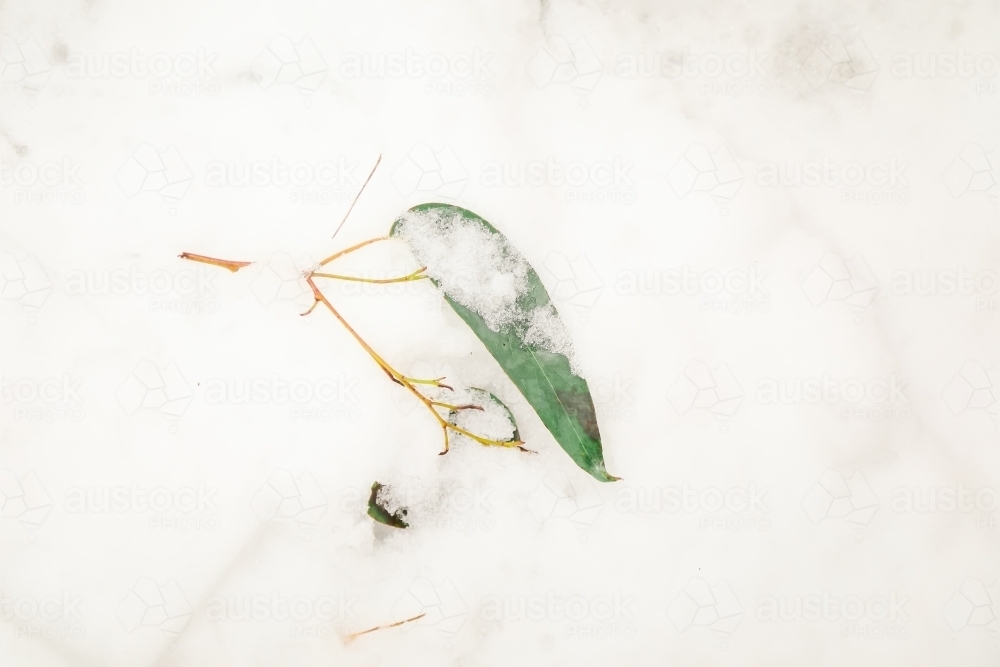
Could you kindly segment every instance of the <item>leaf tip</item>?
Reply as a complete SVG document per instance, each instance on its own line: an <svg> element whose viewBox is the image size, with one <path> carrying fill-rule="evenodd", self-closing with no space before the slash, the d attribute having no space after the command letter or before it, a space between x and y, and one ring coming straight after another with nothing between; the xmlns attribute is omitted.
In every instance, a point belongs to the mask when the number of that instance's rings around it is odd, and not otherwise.
<svg viewBox="0 0 1000 667"><path fill-rule="evenodd" d="M614 482L619 481L623 478L617 476L611 475L605 468L603 461L598 461L589 468L588 471L596 480L603 482Z"/></svg>

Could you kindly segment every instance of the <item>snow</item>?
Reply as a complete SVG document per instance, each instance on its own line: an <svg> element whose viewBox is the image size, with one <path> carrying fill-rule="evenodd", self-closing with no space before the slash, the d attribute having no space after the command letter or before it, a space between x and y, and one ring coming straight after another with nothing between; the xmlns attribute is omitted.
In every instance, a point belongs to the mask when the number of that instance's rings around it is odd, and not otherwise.
<svg viewBox="0 0 1000 667"><path fill-rule="evenodd" d="M452 423L476 435L495 441L509 441L513 439L516 428L507 409L486 391L471 388L448 393L445 400L453 405L475 405L482 409L460 409L454 414ZM463 434L452 432L453 445L457 442L480 445Z"/></svg>
<svg viewBox="0 0 1000 667"><path fill-rule="evenodd" d="M548 351L566 356L570 363L571 370L578 375L583 375L581 364L572 341L571 335L553 304L550 303L544 306L537 307L531 312L529 325L524 335L525 343Z"/></svg>
<svg viewBox="0 0 1000 667"><path fill-rule="evenodd" d="M395 516L399 511L404 509L408 510L406 499L400 496L394 485L382 484L379 488L376 494L376 503L389 514Z"/></svg>
<svg viewBox="0 0 1000 667"><path fill-rule="evenodd" d="M407 243L417 260L448 296L481 316L494 332L515 332L530 345L568 357L574 373L582 374L571 337L552 303L524 306L530 286L528 279L530 265L502 234L493 233L478 220L468 218L455 211L433 208L420 211L407 211L398 222L397 235Z"/></svg>
<svg viewBox="0 0 1000 667"><path fill-rule="evenodd" d="M993 666L997 665L1000 369L998 170L997 10L989 3L652 1L368 2L166 2L7 0L0 14L0 666L200 667L207 665L544 665ZM324 307L300 318L313 300L300 271L344 248L385 234L402 211L442 200L472 210L501 229L541 276L587 370L609 469L622 481L599 484L569 459L483 346L426 280L380 287L324 281L325 294L360 335L399 372L490 390L511 408L529 453L456 441L443 457L441 426L405 389L393 383ZM390 279L417 268L406 244L384 241L335 261L330 271ZM415 512L406 531L380 525L365 513L376 479ZM177 259L185 251L256 264L234 273ZM335 240L329 240L380 153L380 166ZM107 75L73 73L79 58L120 63ZM488 312L522 285L485 285ZM413 617L421 619L344 642L348 633Z"/></svg>

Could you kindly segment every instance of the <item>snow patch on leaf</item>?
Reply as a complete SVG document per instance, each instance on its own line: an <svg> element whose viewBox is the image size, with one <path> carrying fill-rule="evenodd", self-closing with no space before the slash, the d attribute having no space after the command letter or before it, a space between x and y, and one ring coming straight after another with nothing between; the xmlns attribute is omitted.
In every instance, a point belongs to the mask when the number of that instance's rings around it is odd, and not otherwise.
<svg viewBox="0 0 1000 667"><path fill-rule="evenodd" d="M459 212L436 209L410 210L403 214L394 227L393 234L406 242L419 263L426 267L426 273L448 297L479 315L491 330L500 333L515 333L528 344L546 351L567 356L574 374L580 371L571 337L552 303L539 304L529 297L533 268L505 237L476 219L468 217Z"/></svg>
<svg viewBox="0 0 1000 667"><path fill-rule="evenodd" d="M560 317L554 306L550 303L545 306L536 308L531 314L530 323L524 335L524 341L533 346L555 353L561 354L567 357L572 371L578 375L582 374L570 333Z"/></svg>

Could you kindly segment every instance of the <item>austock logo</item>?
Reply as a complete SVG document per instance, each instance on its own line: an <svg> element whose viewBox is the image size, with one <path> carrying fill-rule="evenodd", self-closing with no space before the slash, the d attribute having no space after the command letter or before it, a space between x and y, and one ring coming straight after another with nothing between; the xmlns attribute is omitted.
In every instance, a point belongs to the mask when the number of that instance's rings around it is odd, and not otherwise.
<svg viewBox="0 0 1000 667"><path fill-rule="evenodd" d="M21 160L13 164L4 162L0 158L0 187L12 190L14 204L40 204L47 205L82 204L85 198L84 185L80 172L83 168L83 163L64 155L61 159L54 159L41 162L30 160Z"/></svg>
<svg viewBox="0 0 1000 667"><path fill-rule="evenodd" d="M997 618L996 593L991 594L990 589L995 588L995 581L988 586L980 578L968 577L945 604L943 608L943 615L953 632L975 632L977 628L985 630L989 637L996 639L1000 623Z"/></svg>
<svg viewBox="0 0 1000 667"><path fill-rule="evenodd" d="M212 64L220 55L199 47L196 52L160 53L145 54L137 47L133 47L127 52L83 53L77 52L68 54L64 70L66 77L70 79L93 79L97 80L118 79L149 80L149 94L185 96L198 95L217 95L220 89L219 78Z"/></svg>
<svg viewBox="0 0 1000 667"><path fill-rule="evenodd" d="M384 53L346 53L341 58L339 72L341 77L348 79L404 79L425 80L425 94L461 96L475 94L489 96L494 92L493 73L489 65L494 55L477 48L470 52L440 53L421 54L412 48L401 51Z"/></svg>
<svg viewBox="0 0 1000 667"><path fill-rule="evenodd" d="M667 615L671 623L678 632L685 632L693 627L704 627L725 643L732 637L744 615L744 608L727 581L723 579L713 586L704 579L697 576L689 580L682 591L672 600L667 609Z"/></svg>
<svg viewBox="0 0 1000 667"><path fill-rule="evenodd" d="M460 52L449 55L440 53L422 54L417 52L412 48L408 48L403 52L377 53L349 53L341 56L340 75L346 78L419 78L428 77L436 79L446 77L465 78L469 77L480 78L493 76L489 64L493 54L484 52L477 48L472 53Z"/></svg>
<svg viewBox="0 0 1000 667"><path fill-rule="evenodd" d="M305 530L311 530L315 528L326 511L328 504L327 500L315 479L309 472L304 472L296 477L289 471L278 469L273 472L265 483L252 498L250 504L252 509L262 523L277 521L293 521Z"/></svg>
<svg viewBox="0 0 1000 667"><path fill-rule="evenodd" d="M66 421L80 422L85 418L84 403L80 393L83 380L66 373L58 377L38 378L25 377L11 378L0 373L0 404L13 405L13 418L17 421L48 423Z"/></svg>
<svg viewBox="0 0 1000 667"><path fill-rule="evenodd" d="M565 636L580 639L602 639L631 638L635 636L634 617L630 609L634 598L616 590L613 594L583 595L579 594L566 596L551 591L546 594L490 596L483 598L479 614L483 621L507 623L521 621L559 623L565 624L564 631Z"/></svg>
<svg viewBox="0 0 1000 667"><path fill-rule="evenodd" d="M391 179L401 197L409 197L415 194L435 194L450 198L458 197L464 189L469 179L469 174L451 147L446 145L437 151L426 143L417 143L393 171Z"/></svg>
<svg viewBox="0 0 1000 667"><path fill-rule="evenodd" d="M908 609L909 597L895 591L863 597L858 595L835 596L825 589L821 593L798 595L768 595L757 598L754 614L757 621L766 623L775 622L839 622L841 639L894 639L905 640L913 635Z"/></svg>
<svg viewBox="0 0 1000 667"><path fill-rule="evenodd" d="M349 160L344 155L334 159L285 161L276 156L268 160L262 159L249 161L215 160L206 164L204 182L208 187L219 188L275 189L287 191L290 204L314 204L325 205L349 200L361 186L358 177L358 162Z"/></svg>
<svg viewBox="0 0 1000 667"><path fill-rule="evenodd" d="M1000 368L995 364L989 368L977 361L968 360L943 390L943 395L946 405L955 416L971 411L983 411L994 423L998 420L998 386L1000 386Z"/></svg>
<svg viewBox="0 0 1000 667"><path fill-rule="evenodd" d="M678 269L674 268L661 270L625 270L617 273L615 289L618 295L639 296L691 297L699 299L700 312L727 313L766 313L770 311L769 291L764 283L769 274L769 270L761 270L753 263L746 270L738 269L719 270L715 269L696 270L686 265Z"/></svg>
<svg viewBox="0 0 1000 667"><path fill-rule="evenodd" d="M543 267L552 287L551 296L561 306L565 305L570 312L584 321L596 304L603 290L603 282L587 257L581 254L571 259L568 255L554 250L545 260Z"/></svg>
<svg viewBox="0 0 1000 667"><path fill-rule="evenodd" d="M100 270L86 269L74 269L67 272L63 284L63 290L66 295L74 297L102 297L109 296L146 298L149 310L154 312L186 314L191 313L212 313L219 311L220 303L216 298L218 291L213 283L218 274L200 266L196 268L143 270L134 264L126 268Z"/></svg>
<svg viewBox="0 0 1000 667"><path fill-rule="evenodd" d="M275 590L267 593L221 596L212 596L205 602L204 619L216 623L239 623L243 622L289 624L289 637L296 639L318 638L326 639L356 631L358 618L353 606L358 602L358 597L348 597L342 590L334 594L310 595L289 595Z"/></svg>
<svg viewBox="0 0 1000 667"><path fill-rule="evenodd" d="M34 255L27 253L15 254L11 252L0 251L0 300L18 303L28 312L32 323L38 311L45 303L52 289L52 284L47 275L45 270Z"/></svg>
<svg viewBox="0 0 1000 667"><path fill-rule="evenodd" d="M728 423L739 407L745 395L743 390L727 365L723 362L712 368L702 361L692 361L667 390L667 400L681 417L692 410L705 410L723 422L723 430L728 429Z"/></svg>
<svg viewBox="0 0 1000 667"><path fill-rule="evenodd" d="M781 162L765 161L758 164L754 182L761 187L821 187L839 190L842 203L853 204L907 204L911 201L910 182L905 175L910 163L901 161L894 155L887 159L864 162L856 161L838 162L825 155L822 160Z"/></svg>
<svg viewBox="0 0 1000 667"><path fill-rule="evenodd" d="M24 404L31 404L38 401L50 404L62 403L79 404L83 402L79 393L83 380L74 377L68 373L64 373L58 378L53 377L41 380L26 378L11 379L10 377L5 378L0 373L0 398L5 403L17 402Z"/></svg>
<svg viewBox="0 0 1000 667"><path fill-rule="evenodd" d="M284 35L275 35L251 65L251 76L264 90L276 85L289 85L306 94L314 93L319 89L327 75L328 67L312 40L307 35L297 42Z"/></svg>
<svg viewBox="0 0 1000 667"><path fill-rule="evenodd" d="M858 528L866 526L872 519L879 506L879 501L861 472L857 470L848 478L834 470L828 468L803 499L801 506L814 524L832 518L840 518Z"/></svg>
<svg viewBox="0 0 1000 667"><path fill-rule="evenodd" d="M411 621L403 626L406 632L416 627L431 627L442 637L450 639L457 635L463 626L469 613L467 605L452 582L448 579L436 584L425 578L419 578L413 582L405 593L396 601L391 610L393 622L400 623L406 621Z"/></svg>
<svg viewBox="0 0 1000 667"><path fill-rule="evenodd" d="M863 380L858 378L834 379L827 373L817 377L795 378L765 378L758 381L755 396L758 403L776 405L824 404L839 406L839 416L844 420L883 421L905 421L910 418L909 399L904 392L910 380L900 379L893 373L886 377Z"/></svg>
<svg viewBox="0 0 1000 667"><path fill-rule="evenodd" d="M44 86L50 76L52 67L43 49L37 41L31 37L19 40L11 35L0 35L0 82L11 85L16 85L28 91L36 92Z"/></svg>
<svg viewBox="0 0 1000 667"><path fill-rule="evenodd" d="M289 418L294 421L355 421L360 417L359 400L355 392L356 378L350 378L343 374L332 377L313 379L302 378L286 379L273 373L270 377L240 378L210 378L205 383L205 401L211 405L287 405Z"/></svg>
<svg viewBox="0 0 1000 667"><path fill-rule="evenodd" d="M116 181L125 196L130 199L141 193L157 193L169 204L175 206L185 195L193 179L192 173L175 147L171 145L161 151L151 144L145 143L139 145L116 174Z"/></svg>
<svg viewBox="0 0 1000 667"><path fill-rule="evenodd" d="M960 481L957 485L937 487L897 487L892 490L888 507L895 513L942 514L953 514L957 512L968 515L975 513L975 524L978 529L996 529L998 524L997 517L992 515L997 511L1000 495L995 487L971 487Z"/></svg>
<svg viewBox="0 0 1000 667"><path fill-rule="evenodd" d="M693 193L700 193L708 195L719 205L728 205L733 201L744 179L742 170L725 147L721 146L711 149L699 143L693 143L687 148L682 156L676 161L667 174L667 182L678 197L683 198Z"/></svg>
<svg viewBox="0 0 1000 667"><path fill-rule="evenodd" d="M517 162L486 161L481 165L480 184L486 187L542 187L550 189L563 189L567 201L588 204L633 204L636 200L635 183L630 175L635 162L623 160L619 155L608 159L561 161L550 156L545 159Z"/></svg>
<svg viewBox="0 0 1000 667"><path fill-rule="evenodd" d="M52 506L52 500L33 471L29 471L21 476L10 470L0 470L0 516L17 520L28 532L29 538L33 539L35 534L45 520Z"/></svg>
<svg viewBox="0 0 1000 667"><path fill-rule="evenodd" d="M860 254L846 261L838 254L827 251L801 284L806 296L815 307L829 301L843 302L854 312L859 315L862 311L870 306L879 290L879 284L868 265Z"/></svg>
<svg viewBox="0 0 1000 667"><path fill-rule="evenodd" d="M157 627L167 638L176 638L187 624L193 612L190 604L176 581L171 579L161 586L153 578L143 577L138 580L133 588L116 607L116 615L127 632L131 633L141 627Z"/></svg>
<svg viewBox="0 0 1000 667"><path fill-rule="evenodd" d="M989 270L971 271L961 264L954 269L917 269L913 270L899 269L892 273L889 293L895 297L933 297L937 296L950 297L973 297L974 311L996 313L1000 308L994 296L1000 287L1000 278L996 272Z"/></svg>
<svg viewBox="0 0 1000 667"><path fill-rule="evenodd" d="M132 415L141 410L156 410L166 417L175 420L181 417L193 398L193 392L177 367L171 363L159 369L153 361L143 360L138 363L133 371L118 388L115 395L120 405L127 415Z"/></svg>
<svg viewBox="0 0 1000 667"><path fill-rule="evenodd" d="M897 53L892 56L890 70L892 76L898 78L953 78L957 76L966 79L978 77L984 79L994 78L1000 69L1000 58L992 53L967 53L964 48L958 48L956 52L930 53Z"/></svg>
<svg viewBox="0 0 1000 667"><path fill-rule="evenodd" d="M131 484L108 487L73 487L66 490L63 507L66 512L76 514L129 514L148 515L147 525L151 529L187 531L199 529L214 530L219 529L218 509L213 499L219 490L200 481L196 484L177 487L158 486L150 489L133 481Z"/></svg>
<svg viewBox="0 0 1000 667"><path fill-rule="evenodd" d="M734 97L763 96L770 92L767 68L771 54L751 48L746 51L731 51L723 53L708 52L700 53L684 47L681 51L645 53L619 53L614 60L614 73L617 78L629 80L640 78L661 78L675 80L699 81L699 92L703 95L722 95Z"/></svg>
<svg viewBox="0 0 1000 667"><path fill-rule="evenodd" d="M689 514L697 517L699 528L733 530L749 529L766 530L770 527L770 510L765 501L769 487L759 487L755 482L723 488L710 486L700 487L684 482L680 486L650 487L624 487L618 490L615 500L615 510L620 513L642 513Z"/></svg>
<svg viewBox="0 0 1000 667"><path fill-rule="evenodd" d="M11 626L12 637L37 640L54 640L81 639L86 633L83 624L84 618L79 608L84 597L65 592L41 596L12 594L8 592L0 592L0 619Z"/></svg>
<svg viewBox="0 0 1000 667"><path fill-rule="evenodd" d="M265 263L261 263L251 280L250 288L260 304L265 307L275 304L286 305L291 304L304 310L310 306L313 300L311 292L304 278L304 272L314 266L313 260L307 256L295 258L285 252L277 252Z"/></svg>
<svg viewBox="0 0 1000 667"><path fill-rule="evenodd" d="M982 146L970 143L965 145L954 161L946 168L943 174L944 183L954 198L977 193L985 195L991 200L996 210L1000 213L1000 146L996 146L988 152Z"/></svg>
<svg viewBox="0 0 1000 667"><path fill-rule="evenodd" d="M539 90L553 84L567 84L576 94L585 95L591 92L597 85L603 72L603 66L597 54L585 38L581 37L571 43L567 38L553 34L527 65L527 71L529 76Z"/></svg>
<svg viewBox="0 0 1000 667"><path fill-rule="evenodd" d="M879 71L879 64L860 36L844 38L830 33L816 33L809 36L806 43L794 49L790 58L791 69L800 73L812 89L817 91L827 87L842 87L854 93L863 93L871 87Z"/></svg>
<svg viewBox="0 0 1000 667"><path fill-rule="evenodd" d="M528 511L541 524L557 520L565 520L581 531L591 527L596 521L603 507L603 501L594 484L589 478L574 474L572 478L561 470L550 470L530 495L528 499Z"/></svg>

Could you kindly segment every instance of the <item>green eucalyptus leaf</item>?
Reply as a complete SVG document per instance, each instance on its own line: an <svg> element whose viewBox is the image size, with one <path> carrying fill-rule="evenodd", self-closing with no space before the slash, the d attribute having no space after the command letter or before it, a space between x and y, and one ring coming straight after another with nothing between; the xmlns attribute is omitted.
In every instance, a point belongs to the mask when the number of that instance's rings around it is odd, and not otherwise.
<svg viewBox="0 0 1000 667"><path fill-rule="evenodd" d="M402 529L408 528L408 524L404 519L408 512L405 508L401 508L392 513L385 507L384 494L388 489L377 481L371 486L371 492L368 504L368 515L376 521L389 526Z"/></svg>
<svg viewBox="0 0 1000 667"><path fill-rule="evenodd" d="M478 312L458 301L445 290L444 298L482 342L532 407L551 434L577 465L600 481L608 482L620 479L609 474L605 467L601 438L592 397L586 380L573 372L569 359L563 354L543 349L540 345L527 342L524 327L492 329ZM429 203L413 207L393 223L389 235L407 241L401 224L415 214L442 228L446 225L470 226L497 236L503 241L504 252L507 257L526 265L527 289L517 297L517 308L523 312L530 313L539 308L551 307L551 299L536 272L500 232L486 221L471 211L449 204ZM428 266L427 273L435 284L441 287L440 281L434 279L436 267ZM411 242L410 247L421 262L425 261Z"/></svg>

